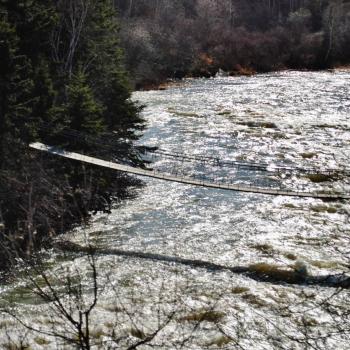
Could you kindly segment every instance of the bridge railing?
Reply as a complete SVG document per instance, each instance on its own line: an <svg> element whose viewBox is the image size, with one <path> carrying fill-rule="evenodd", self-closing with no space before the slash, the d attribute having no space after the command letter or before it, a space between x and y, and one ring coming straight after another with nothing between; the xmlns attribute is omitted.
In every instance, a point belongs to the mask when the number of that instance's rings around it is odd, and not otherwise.
<svg viewBox="0 0 350 350"><path fill-rule="evenodd" d="M181 174L181 176L175 175L177 176L166 174L165 172L154 169L148 170L121 164L96 158L81 154L66 151L38 143L29 145L32 148L51 153L59 156L92 164L138 175L152 177L169 181L174 181L188 184L197 185L214 188L219 188L236 191L248 192L275 195L280 195L304 197L339 199L350 199L350 194L343 193L339 194L332 192L323 191L323 193L311 192L300 192L293 190L278 188L257 187L246 183L238 183L230 184L215 178L210 181L208 180L197 180L194 174Z"/></svg>

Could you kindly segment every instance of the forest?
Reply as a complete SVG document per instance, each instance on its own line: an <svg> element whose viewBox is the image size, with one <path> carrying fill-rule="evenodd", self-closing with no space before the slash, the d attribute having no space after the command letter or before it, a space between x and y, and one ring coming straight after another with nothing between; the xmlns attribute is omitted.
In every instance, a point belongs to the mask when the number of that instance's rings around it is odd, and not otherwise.
<svg viewBox="0 0 350 350"><path fill-rule="evenodd" d="M121 42L126 54L126 64L137 87L154 84L167 78L181 78L187 76L212 76L221 69L232 75L287 69L323 69L350 63L350 2L346 0L195 0L115 0L121 19Z"/></svg>
<svg viewBox="0 0 350 350"><path fill-rule="evenodd" d="M58 233L63 232L73 224L86 219L91 211L109 210L113 198L126 196L126 186L131 180L122 175L116 176L104 171L58 161L30 152L27 144L35 140L81 152L94 152L108 159L112 157L127 158L129 162L138 161L132 147L132 141L136 139L135 131L143 128L143 122L139 115L139 107L129 101L130 90L119 44L117 14L110 1L34 0L2 0L0 4L0 178L1 264L6 267L15 253L15 257L29 257L36 249ZM110 143L104 147L97 146L103 139ZM118 156L114 150L117 146L119 151Z"/></svg>

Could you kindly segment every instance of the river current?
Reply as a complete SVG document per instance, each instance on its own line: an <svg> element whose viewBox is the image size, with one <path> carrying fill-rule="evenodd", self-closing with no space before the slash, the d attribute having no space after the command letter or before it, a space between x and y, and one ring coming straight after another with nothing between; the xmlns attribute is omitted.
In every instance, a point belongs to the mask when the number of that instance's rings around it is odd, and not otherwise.
<svg viewBox="0 0 350 350"><path fill-rule="evenodd" d="M331 284L350 272L350 201L325 202L318 199L308 199L235 192L197 187L153 179L144 179L144 187L136 189L136 197L117 204L110 215L96 215L89 226L78 228L64 237L85 246L88 242L106 252L96 257L99 286L98 303L91 316L91 330L96 342L96 348L123 348L163 328L151 342L160 349L266 349L349 349L350 325L349 289L340 289ZM161 91L134 92L133 99L146 106L142 113L148 125L139 143L192 156L216 157L221 159L268 163L272 167L278 165L336 170L336 175L321 179L312 176L293 174L279 174L220 168L209 162L206 166L156 157L151 167L193 174L208 174L217 179L229 176L239 183L315 191L350 192L349 166L350 152L350 71L306 72L287 71L247 77L219 77L211 79L189 79ZM52 312L52 303L45 303L26 289L26 281L24 277L3 288L3 303L14 305L22 318L41 329L65 330L65 322ZM86 256L52 251L45 266L54 286L60 289L64 281L64 270L83 280L85 303L91 299L91 270ZM23 333L17 321L2 316L3 344L26 334L26 341L33 349L68 348L52 336ZM129 252L142 252L144 257L115 255L116 249ZM322 283L308 283L307 275L325 278ZM242 267L245 272L229 270L225 267ZM209 264L200 266L195 261L203 261ZM297 274L302 269L303 279ZM118 341L110 339L112 333ZM140 349L150 349L144 344Z"/></svg>

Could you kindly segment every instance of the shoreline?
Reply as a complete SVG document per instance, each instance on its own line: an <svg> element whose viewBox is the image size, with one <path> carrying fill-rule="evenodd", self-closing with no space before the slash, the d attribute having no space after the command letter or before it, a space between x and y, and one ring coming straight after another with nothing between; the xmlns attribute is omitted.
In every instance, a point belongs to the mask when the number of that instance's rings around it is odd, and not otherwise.
<svg viewBox="0 0 350 350"><path fill-rule="evenodd" d="M215 73L198 75L199 74L191 74L187 75L182 78L166 78L159 82L146 83L142 84L136 88L134 88L134 91L163 91L173 87L181 86L186 79L209 79L219 77L244 77L242 76L250 77L259 75L263 74L283 72L291 71L308 72L326 72L333 73L339 71L350 71L350 65L342 65L321 69L306 69L285 68L268 71L257 71L250 69L243 68L242 70L232 71L227 72L219 68Z"/></svg>

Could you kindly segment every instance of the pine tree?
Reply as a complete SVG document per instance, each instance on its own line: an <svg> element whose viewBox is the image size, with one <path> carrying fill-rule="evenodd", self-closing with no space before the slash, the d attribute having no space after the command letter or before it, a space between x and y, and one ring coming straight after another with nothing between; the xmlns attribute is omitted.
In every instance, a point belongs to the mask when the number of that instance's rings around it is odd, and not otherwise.
<svg viewBox="0 0 350 350"><path fill-rule="evenodd" d="M89 210L107 210L114 196L125 195L127 186L130 182L126 177L100 169L85 166L60 159L44 159L44 173L49 172L50 176L42 175L39 182L38 170L34 165L36 160L35 155L28 147L28 143L37 140L53 145L60 145L83 152L98 151L109 159L116 157L132 160L137 159L130 140L136 139L135 129L141 128L142 121L139 116L139 108L130 101L130 92L122 62L122 54L119 48L117 18L110 0L14 0L0 0L0 190L12 194L7 199L0 199L0 207L6 227L6 235L16 234L18 221L26 221L28 212L23 209L29 203L35 206L29 227L36 227L40 238L46 235L48 228L61 229L89 215ZM125 146L112 149L90 144L89 138L107 140L112 137ZM28 237L22 239L23 249L30 252L33 246L34 231L28 229ZM60 186L69 189L70 194L50 195L54 180L56 188ZM52 214L51 208L61 211L60 218ZM94 182L86 183L86 173L94 178ZM74 130L87 137L74 137ZM68 131L73 136L67 137Z"/></svg>
<svg viewBox="0 0 350 350"><path fill-rule="evenodd" d="M8 21L6 9L1 8L0 33L0 55L1 59L0 78L0 136L1 140L0 151L0 164L3 169L7 162L13 162L13 158L17 159L17 155L14 151L24 142L29 141L33 132L28 122L28 117L31 113L33 104L35 100L32 95L33 86L32 71L30 63L26 56L21 54L19 47L19 39L16 33L16 28Z"/></svg>
<svg viewBox="0 0 350 350"><path fill-rule="evenodd" d="M115 132L119 137L129 139L135 139L134 129L143 129L143 122L139 115L139 108L129 100L130 96L130 88L128 84L127 75L123 67L123 58L118 39L119 35L119 30L116 12L112 4L108 1L100 1L96 6L89 20L88 30L86 34L87 38L87 51L91 57L95 57L96 61L89 71L90 78L95 84L96 94L98 98L106 107L104 114L104 119L107 127Z"/></svg>
<svg viewBox="0 0 350 350"><path fill-rule="evenodd" d="M78 71L70 80L67 90L67 102L64 108L64 114L68 121L68 128L71 129L78 130L83 134L88 135L97 136L104 131L103 118L102 120L103 108L95 99L91 88L87 83L86 77L83 72ZM74 141L74 150L83 150L87 151L91 145L78 139Z"/></svg>
<svg viewBox="0 0 350 350"><path fill-rule="evenodd" d="M50 32L55 22L55 18L48 1L18 0L19 1L2 0L0 4L1 23L0 28L0 55L1 59L0 78L0 94L1 104L0 109L1 143L0 150L1 154L0 161L3 167L12 158L19 160L17 156L24 156L26 145L37 137L37 127L41 119L45 119L53 103L54 96L48 63L50 48ZM12 156L6 156L7 152Z"/></svg>

